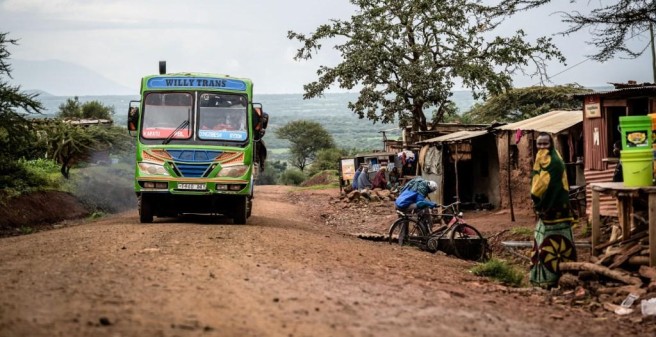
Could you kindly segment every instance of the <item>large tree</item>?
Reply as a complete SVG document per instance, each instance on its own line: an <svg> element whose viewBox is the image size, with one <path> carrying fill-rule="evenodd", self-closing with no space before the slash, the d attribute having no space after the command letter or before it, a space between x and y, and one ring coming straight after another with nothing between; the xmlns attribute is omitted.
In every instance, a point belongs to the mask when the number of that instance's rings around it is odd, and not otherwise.
<svg viewBox="0 0 656 337"><path fill-rule="evenodd" d="M292 166L296 167L303 171L305 167L315 159L318 151L323 149L336 147L332 137L321 124L312 121L302 120L297 120L289 123L276 130L276 134L279 138L287 140L291 143L290 149L291 155L291 162Z"/></svg>
<svg viewBox="0 0 656 337"><path fill-rule="evenodd" d="M509 122L513 122L522 120L533 117L554 110L573 110L582 108L582 103L580 99L573 96L576 94L582 94L592 92L592 90L586 89L578 85L572 84L567 85L550 87L538 86L512 89L503 94L495 96L482 103L478 103L469 111L465 113L463 117L467 120L474 123Z"/></svg>
<svg viewBox="0 0 656 337"><path fill-rule="evenodd" d="M656 22L656 1L650 0L625 0L601 1L585 1L589 4L590 11L583 13L578 11L568 12L562 12L562 21L569 24L569 28L561 33L565 35L585 29L589 30L592 38L587 42L597 48L597 52L588 56L592 59L603 62L618 56L638 57L644 53L649 45L632 49L627 43L633 38L640 35L647 35L651 41L652 60L654 60L654 47L653 38L654 34L653 27ZM531 9L552 2L552 0L507 0L503 1L515 11ZM569 0L575 2L582 0Z"/></svg>
<svg viewBox="0 0 656 337"><path fill-rule="evenodd" d="M304 99L316 97L335 84L344 89L360 88L358 101L349 103L349 108L361 118L366 117L374 122L390 123L398 119L400 126L412 125L414 130L427 130L426 111L432 111L432 122L439 122L456 108L450 99L452 90L458 82L471 89L476 97L500 94L512 86L511 75L518 71L528 71L542 80L547 78L545 62L552 59L564 62L564 58L548 38L542 37L531 43L525 41L526 35L520 30L509 36L494 36L494 30L514 8L484 5L481 0L350 0L359 10L348 21L334 20L319 27L309 35L288 31L288 38L299 41L302 45L295 55L294 60L307 60L320 50L324 40L334 41L336 50L341 54L342 61L335 66L321 65L317 72L319 79L304 86Z"/></svg>
<svg viewBox="0 0 656 337"><path fill-rule="evenodd" d="M36 100L37 94L29 94L21 91L20 85L10 85L7 79L11 77L11 68L8 60L11 54L7 48L10 45L17 45L17 40L8 38L8 33L0 33L0 163L15 160L22 157L29 157L32 152L31 150L34 142L34 135L30 122L24 118L26 114L35 113L39 113L43 108L41 103Z"/></svg>

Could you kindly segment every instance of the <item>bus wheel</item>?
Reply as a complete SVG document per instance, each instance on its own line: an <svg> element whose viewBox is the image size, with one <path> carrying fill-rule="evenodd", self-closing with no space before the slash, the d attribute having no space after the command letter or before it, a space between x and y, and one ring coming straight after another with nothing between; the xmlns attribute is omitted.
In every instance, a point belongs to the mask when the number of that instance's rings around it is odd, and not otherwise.
<svg viewBox="0 0 656 337"><path fill-rule="evenodd" d="M244 197L242 197L236 203L234 212L233 219L234 224L246 224L246 222L248 215L249 211L248 202L248 198Z"/></svg>
<svg viewBox="0 0 656 337"><path fill-rule="evenodd" d="M149 198L142 194L138 197L138 209L141 223L153 223L153 207L152 202Z"/></svg>

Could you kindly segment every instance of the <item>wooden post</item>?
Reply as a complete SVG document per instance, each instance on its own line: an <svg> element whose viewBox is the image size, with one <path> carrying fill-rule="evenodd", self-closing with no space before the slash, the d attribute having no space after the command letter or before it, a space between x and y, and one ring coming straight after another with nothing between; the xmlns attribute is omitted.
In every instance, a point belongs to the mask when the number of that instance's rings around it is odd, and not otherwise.
<svg viewBox="0 0 656 337"><path fill-rule="evenodd" d="M515 218L512 198L511 177L511 161L510 150L511 146L510 139L510 133L506 131L507 143L507 175L508 193L510 210L511 218L511 222L515 222Z"/></svg>
<svg viewBox="0 0 656 337"><path fill-rule="evenodd" d="M456 189L456 201L460 201L459 192L459 186L458 167L458 163L459 155L458 150L459 144L455 144L456 148L456 152L454 164L455 171Z"/></svg>
<svg viewBox="0 0 656 337"><path fill-rule="evenodd" d="M599 192L593 187L591 187L592 191L592 212L591 219L592 217L591 231L592 229L591 238L591 255L594 256L598 254L597 248L596 248L599 242L600 236L600 197Z"/></svg>
<svg viewBox="0 0 656 337"><path fill-rule="evenodd" d="M649 253L649 266L656 266L656 193L649 193L648 200L648 216L649 226L648 231Z"/></svg>

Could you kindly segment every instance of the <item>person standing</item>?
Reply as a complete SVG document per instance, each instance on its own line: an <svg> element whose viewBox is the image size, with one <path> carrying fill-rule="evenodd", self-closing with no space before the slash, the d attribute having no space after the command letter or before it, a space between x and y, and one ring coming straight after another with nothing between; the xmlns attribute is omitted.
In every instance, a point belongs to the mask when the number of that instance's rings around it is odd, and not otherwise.
<svg viewBox="0 0 656 337"><path fill-rule="evenodd" d="M532 264L530 274L530 280L532 284L542 287L550 288L556 285L560 276L559 266L561 262L576 261L576 252L571 228L574 220L570 208L567 178L564 161L554 146L553 140L548 133L540 133L537 139L537 152L531 176L531 195L533 206L538 218L534 234L533 253L531 260Z"/></svg>

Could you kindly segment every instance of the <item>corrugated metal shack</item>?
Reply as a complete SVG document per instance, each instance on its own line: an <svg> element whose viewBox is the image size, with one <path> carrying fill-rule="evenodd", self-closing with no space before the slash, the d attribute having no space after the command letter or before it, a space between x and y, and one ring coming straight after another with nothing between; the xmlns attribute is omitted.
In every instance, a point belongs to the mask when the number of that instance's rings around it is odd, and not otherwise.
<svg viewBox="0 0 656 337"><path fill-rule="evenodd" d="M448 204L456 200L461 200L463 208L495 207L499 206L499 191L498 187L499 167L496 145L493 134L487 129L463 130L417 142L422 148L419 155L419 163L423 178L434 180L441 186L436 193L434 201L444 204Z"/></svg>
<svg viewBox="0 0 656 337"><path fill-rule="evenodd" d="M530 195L530 173L532 169L536 152L535 141L541 131L551 134L556 148L560 153L568 168L568 177L570 185L583 184L582 167L583 148L582 123L583 115L581 110L575 111L553 111L525 120L497 127L497 142L499 169L499 188L501 192L500 206L505 207L511 206L515 209L529 210L533 207Z"/></svg>
<svg viewBox="0 0 656 337"><path fill-rule="evenodd" d="M626 84L614 84L615 90L585 94L575 96L582 99L584 104L583 125L585 155L584 166L585 184L600 182L610 182L616 165L619 159L613 153L613 143L621 139L621 135L619 131L619 116L645 115L656 112L656 85L648 83L640 84L631 81ZM615 199L611 196L602 194L600 202L600 215L617 217L617 208ZM591 190L587 188L587 214L590 214L591 200Z"/></svg>

